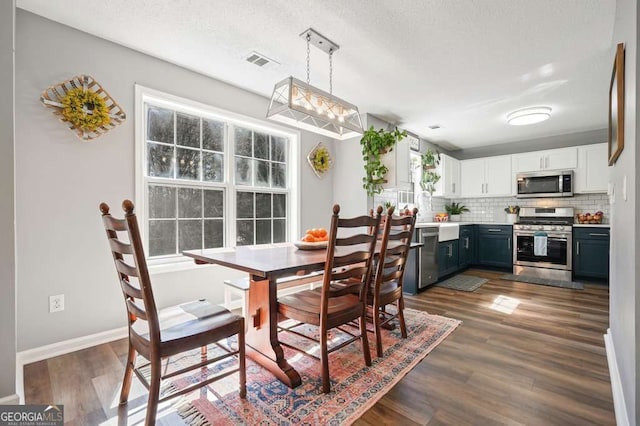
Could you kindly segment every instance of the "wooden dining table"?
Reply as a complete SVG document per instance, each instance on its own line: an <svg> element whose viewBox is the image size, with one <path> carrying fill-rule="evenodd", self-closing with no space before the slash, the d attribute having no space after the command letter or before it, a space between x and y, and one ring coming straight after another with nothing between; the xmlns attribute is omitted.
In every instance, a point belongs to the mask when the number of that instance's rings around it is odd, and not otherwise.
<svg viewBox="0 0 640 426"><path fill-rule="evenodd" d="M301 276L324 270L326 258L326 250L299 250L292 242L262 245L242 246L227 250L209 249L183 251L184 255L193 258L197 264L216 264L249 273L250 284L248 294L247 330L246 334L247 354L254 361L270 371L281 381L290 387L295 388L301 384L300 374L288 363L278 339L278 317L277 296L278 278ZM412 243L411 248L420 247L422 243Z"/></svg>
<svg viewBox="0 0 640 426"><path fill-rule="evenodd" d="M249 273L250 285L248 295L248 325L246 334L247 354L250 358L270 371L280 380L293 389L301 384L300 374L288 363L278 339L277 280L284 277L300 276L323 270L326 258L326 250L299 250L291 243L279 243L267 245L241 246L231 250L208 249L183 251L184 255L193 258L197 264L216 264Z"/></svg>

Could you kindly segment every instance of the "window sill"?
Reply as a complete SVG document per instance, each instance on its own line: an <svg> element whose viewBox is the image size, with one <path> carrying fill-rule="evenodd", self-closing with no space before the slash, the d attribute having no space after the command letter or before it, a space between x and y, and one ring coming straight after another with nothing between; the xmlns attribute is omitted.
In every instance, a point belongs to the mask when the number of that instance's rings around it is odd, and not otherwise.
<svg viewBox="0 0 640 426"><path fill-rule="evenodd" d="M157 263L153 263L149 262L148 265L149 274L152 275L190 270L208 268L212 267L213 265L196 264L193 259L187 258L183 260L169 262Z"/></svg>

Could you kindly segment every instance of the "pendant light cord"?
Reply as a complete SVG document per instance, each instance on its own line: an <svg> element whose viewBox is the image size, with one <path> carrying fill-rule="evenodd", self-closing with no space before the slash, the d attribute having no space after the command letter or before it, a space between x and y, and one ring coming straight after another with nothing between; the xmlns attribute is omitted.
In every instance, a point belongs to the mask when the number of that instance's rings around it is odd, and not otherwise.
<svg viewBox="0 0 640 426"><path fill-rule="evenodd" d="M330 92L328 93L332 94L332 61L333 49L330 49L329 54L329 73Z"/></svg>
<svg viewBox="0 0 640 426"><path fill-rule="evenodd" d="M306 50L307 55L306 60L307 58L307 84L310 85L310 41L311 37L310 33L307 33L306 39L307 43L307 52Z"/></svg>

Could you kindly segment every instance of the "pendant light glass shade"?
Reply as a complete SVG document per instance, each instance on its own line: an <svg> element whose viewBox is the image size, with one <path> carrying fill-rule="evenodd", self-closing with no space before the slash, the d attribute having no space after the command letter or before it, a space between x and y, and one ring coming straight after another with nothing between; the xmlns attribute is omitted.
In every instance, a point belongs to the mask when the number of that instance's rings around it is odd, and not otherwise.
<svg viewBox="0 0 640 426"><path fill-rule="evenodd" d="M360 115L356 106L293 77L288 77L275 85L267 114L267 118L337 139L342 140L361 135L363 131Z"/></svg>

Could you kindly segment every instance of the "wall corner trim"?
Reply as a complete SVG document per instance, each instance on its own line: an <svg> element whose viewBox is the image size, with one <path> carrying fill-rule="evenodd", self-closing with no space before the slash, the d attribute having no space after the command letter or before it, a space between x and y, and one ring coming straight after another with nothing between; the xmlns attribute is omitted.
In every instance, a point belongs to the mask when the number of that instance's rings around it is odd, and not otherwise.
<svg viewBox="0 0 640 426"><path fill-rule="evenodd" d="M610 329L607 329L607 332L604 336L605 345L610 375L616 422L617 426L630 426L628 415L625 404L624 393L616 359L614 345L611 335Z"/></svg>

